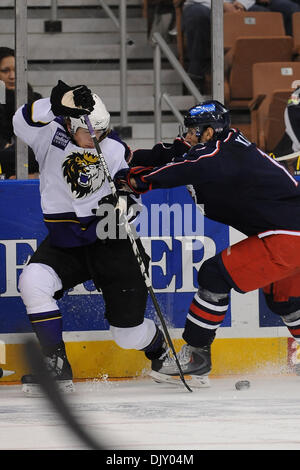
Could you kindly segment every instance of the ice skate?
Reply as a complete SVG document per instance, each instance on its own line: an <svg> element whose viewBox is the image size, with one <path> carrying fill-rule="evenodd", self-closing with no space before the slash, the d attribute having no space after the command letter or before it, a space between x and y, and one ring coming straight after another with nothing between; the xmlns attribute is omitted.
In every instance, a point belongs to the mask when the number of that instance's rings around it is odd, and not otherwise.
<svg viewBox="0 0 300 470"><path fill-rule="evenodd" d="M205 388L210 386L209 378L208 375L211 370L211 357L210 346L198 347L193 347L187 344L185 344L177 355L177 357L186 381L189 386L200 388ZM178 368L174 357L170 355L170 351L165 351L159 359L152 360L152 369L149 375L157 382L164 382L178 385L181 384Z"/></svg>
<svg viewBox="0 0 300 470"><path fill-rule="evenodd" d="M16 372L15 371L5 370L4 371L1 367L0 369L0 378L12 375Z"/></svg>
<svg viewBox="0 0 300 470"><path fill-rule="evenodd" d="M51 355L45 356L45 364L48 370L53 377L56 381L59 389L62 393L69 393L74 392L75 388L74 387L72 370L69 362L67 358L64 346L62 346L54 351ZM25 375L21 378L22 386L22 390L24 394L31 397L45 396L40 386L36 377L31 374L27 374L29 375Z"/></svg>

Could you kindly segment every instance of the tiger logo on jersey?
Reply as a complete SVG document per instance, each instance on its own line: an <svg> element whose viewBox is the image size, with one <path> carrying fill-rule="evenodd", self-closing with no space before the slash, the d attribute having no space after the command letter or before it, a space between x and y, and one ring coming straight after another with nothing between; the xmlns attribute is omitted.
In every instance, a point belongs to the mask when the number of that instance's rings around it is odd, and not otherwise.
<svg viewBox="0 0 300 470"><path fill-rule="evenodd" d="M62 166L63 170L63 174L66 181L70 186L73 194L76 198L82 198L98 190L102 185L105 179L105 176L101 166L99 157L86 151L82 153L78 152L73 153L67 157Z"/></svg>

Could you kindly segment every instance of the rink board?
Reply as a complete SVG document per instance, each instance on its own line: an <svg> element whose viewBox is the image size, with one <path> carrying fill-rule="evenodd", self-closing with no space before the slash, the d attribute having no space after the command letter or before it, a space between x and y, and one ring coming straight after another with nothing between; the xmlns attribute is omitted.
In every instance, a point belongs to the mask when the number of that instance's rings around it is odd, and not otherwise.
<svg viewBox="0 0 300 470"><path fill-rule="evenodd" d="M197 273L202 261L243 238L241 234L227 226L206 219L195 206L186 188L182 188L153 191L143 197L145 208L137 226L146 249L151 258L150 273L153 288L177 348L182 344L181 335L188 307L197 289ZM22 358L24 341L32 336L32 330L17 288L20 272L37 246L47 234L42 218L39 196L39 182L35 180L22 181L0 181L0 211L1 215L0 236L0 364L6 363L5 368L16 370L16 374L7 379L18 380L26 368ZM290 364L293 346L286 329L279 318L269 311L260 292L256 291L243 295L232 292L230 307L213 347L213 374L228 374L264 369L284 370ZM111 339L102 296L95 288L92 281L78 286L66 293L59 303L64 322L64 335L73 369L75 378L98 377L106 374L112 377L128 377L146 373L149 368L149 363L141 352L121 350ZM147 318L157 318L153 304L149 298L146 314Z"/></svg>

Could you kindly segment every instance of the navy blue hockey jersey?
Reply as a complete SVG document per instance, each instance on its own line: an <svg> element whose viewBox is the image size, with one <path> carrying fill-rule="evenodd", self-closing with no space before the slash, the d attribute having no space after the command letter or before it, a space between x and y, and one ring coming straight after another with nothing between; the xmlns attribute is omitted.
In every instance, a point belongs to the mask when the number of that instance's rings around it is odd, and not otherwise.
<svg viewBox="0 0 300 470"><path fill-rule="evenodd" d="M163 166L154 168L142 176L142 180L153 188L168 188L184 185L193 185L197 202L204 205L205 215L214 220L231 226L249 236L256 234L263 236L274 233L300 232L300 187L298 183L285 168L246 139L240 131L231 128L227 136L221 140L214 140L204 144L199 144L191 148L188 153Z"/></svg>

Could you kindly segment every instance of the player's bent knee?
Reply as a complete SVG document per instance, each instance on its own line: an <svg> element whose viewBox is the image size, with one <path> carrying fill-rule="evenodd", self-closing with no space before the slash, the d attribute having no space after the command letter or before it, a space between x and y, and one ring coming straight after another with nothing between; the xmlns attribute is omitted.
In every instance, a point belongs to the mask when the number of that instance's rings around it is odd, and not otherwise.
<svg viewBox="0 0 300 470"><path fill-rule="evenodd" d="M106 306L106 318L110 325L121 328L125 328L134 327L142 323L144 318L144 314L146 307L148 292L144 282L138 282L133 284L130 288L122 288L118 285L111 284L110 286L105 286L102 290Z"/></svg>
<svg viewBox="0 0 300 470"><path fill-rule="evenodd" d="M198 282L200 286L208 291L212 292L221 293L229 293L232 287L228 283L223 274L220 267L220 257L221 256L217 255L205 261L204 261L199 270L198 275Z"/></svg>
<svg viewBox="0 0 300 470"><path fill-rule="evenodd" d="M37 263L32 263L26 266L25 266L20 276L18 285L22 299L27 309L27 313L38 313L42 311L48 311L57 309L56 301L53 298L55 292L62 288L61 281L55 272L51 267Z"/></svg>
<svg viewBox="0 0 300 470"><path fill-rule="evenodd" d="M134 349L141 350L150 344L153 338L156 333L156 325L152 320L145 318L142 324L134 327L125 328L121 328L113 326L109 327L113 336L114 340L121 348L126 349Z"/></svg>

